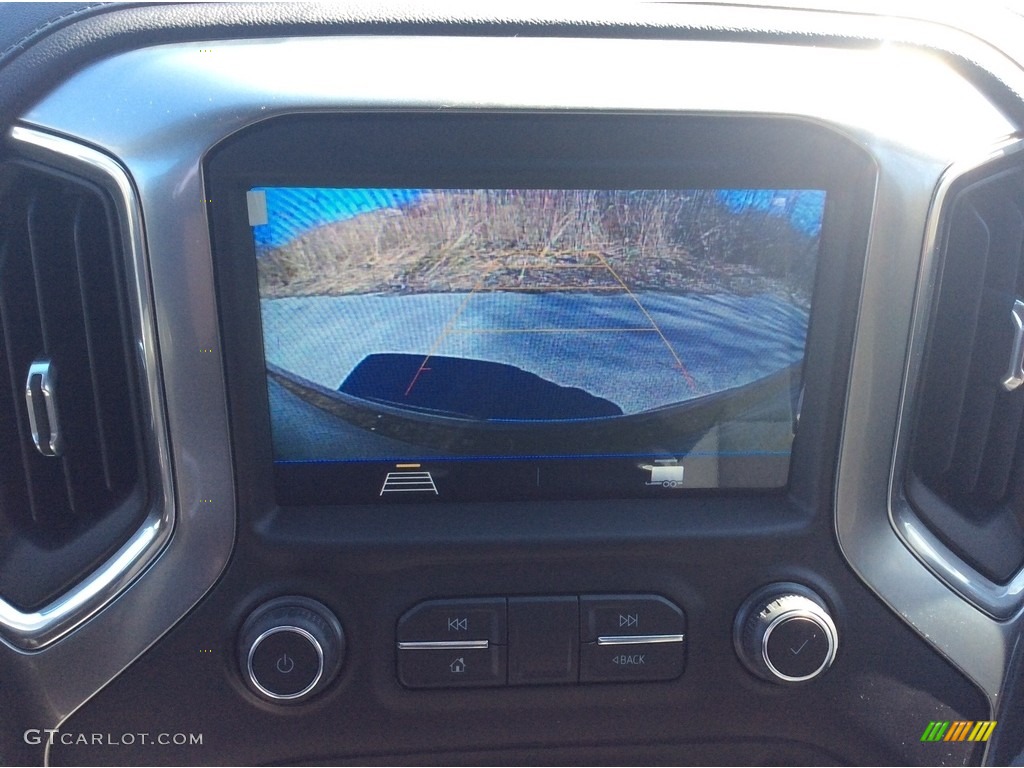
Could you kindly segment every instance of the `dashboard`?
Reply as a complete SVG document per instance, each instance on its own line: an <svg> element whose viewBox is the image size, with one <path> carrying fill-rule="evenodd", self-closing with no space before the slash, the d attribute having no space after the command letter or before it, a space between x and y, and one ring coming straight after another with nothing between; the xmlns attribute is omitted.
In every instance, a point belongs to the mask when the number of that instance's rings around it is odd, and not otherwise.
<svg viewBox="0 0 1024 768"><path fill-rule="evenodd" d="M966 19L954 8L679 3L586 8L511 8L508 18L461 6L105 5L0 9L12 22L0 61L0 410L0 764L1018 764L1023 754L1020 655L1024 593L1024 389L1024 48L1024 16L993 4Z"/></svg>

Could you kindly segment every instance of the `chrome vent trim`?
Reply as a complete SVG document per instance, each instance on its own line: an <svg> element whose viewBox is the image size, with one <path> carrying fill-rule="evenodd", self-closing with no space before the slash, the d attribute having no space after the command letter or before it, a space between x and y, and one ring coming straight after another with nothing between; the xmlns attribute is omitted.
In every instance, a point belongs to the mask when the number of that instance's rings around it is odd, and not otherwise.
<svg viewBox="0 0 1024 768"><path fill-rule="evenodd" d="M908 498L907 485L913 481L912 459L916 414L921 399L920 382L925 373L926 355L942 264L943 239L953 207L954 200L965 180L980 181L1016 170L1024 172L1024 138L1015 135L976 160L959 163L949 168L942 178L933 201L925 235L923 258L919 274L912 327L897 425L895 454L889 484L890 522L905 546L934 574L956 593L992 618L1003 621L1018 615L1024 607L1024 565L1018 567L1008 579L998 583L980 572L976 566L952 550L917 513ZM1006 383L1000 379L995 384L1003 389Z"/></svg>
<svg viewBox="0 0 1024 768"><path fill-rule="evenodd" d="M31 364L26 380L25 391L26 405L33 443L40 454L46 457L59 457L63 451L63 432L60 426L57 405L57 377L53 362L48 359L41 359Z"/></svg>
<svg viewBox="0 0 1024 768"><path fill-rule="evenodd" d="M110 603L155 561L171 536L176 516L170 453L157 356L155 318L151 299L148 260L142 232L141 212L132 183L124 170L109 157L89 147L33 129L14 127L9 135L19 155L46 164L98 185L111 196L118 213L128 287L135 362L141 380L140 407L150 505L143 523L114 554L68 591L37 610L25 612L0 598L0 639L25 652L39 650L59 640Z"/></svg>
<svg viewBox="0 0 1024 768"><path fill-rule="evenodd" d="M1017 298L1011 311L1011 320L1013 324L1014 339L1007 372L1001 383L1005 391L1012 392L1024 383L1024 302Z"/></svg>

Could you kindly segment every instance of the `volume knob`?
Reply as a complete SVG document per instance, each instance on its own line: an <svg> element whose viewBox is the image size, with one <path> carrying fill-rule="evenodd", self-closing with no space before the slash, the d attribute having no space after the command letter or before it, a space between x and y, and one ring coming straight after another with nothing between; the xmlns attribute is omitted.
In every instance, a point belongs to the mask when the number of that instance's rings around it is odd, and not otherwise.
<svg viewBox="0 0 1024 768"><path fill-rule="evenodd" d="M838 647L838 632L823 600L807 587L793 583L779 583L760 589L748 598L739 610L734 628L734 642L738 655L750 671L768 681L779 683L798 683L812 680L825 673L834 661Z"/></svg>
<svg viewBox="0 0 1024 768"><path fill-rule="evenodd" d="M252 691L264 699L281 703L302 701L314 695L328 685L339 671L344 653L344 635L339 622L330 610L317 601L303 597L282 597L268 602L252 613L243 625L239 642L239 658L243 679Z"/></svg>

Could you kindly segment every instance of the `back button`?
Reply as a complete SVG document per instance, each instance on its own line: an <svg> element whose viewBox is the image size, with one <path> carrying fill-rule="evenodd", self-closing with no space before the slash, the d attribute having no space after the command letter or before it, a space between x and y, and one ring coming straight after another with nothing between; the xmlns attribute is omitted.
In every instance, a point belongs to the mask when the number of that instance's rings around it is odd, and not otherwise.
<svg viewBox="0 0 1024 768"><path fill-rule="evenodd" d="M666 642L614 645L582 644L581 649L580 681L584 683L673 680L683 673L685 658L685 650L683 642Z"/></svg>

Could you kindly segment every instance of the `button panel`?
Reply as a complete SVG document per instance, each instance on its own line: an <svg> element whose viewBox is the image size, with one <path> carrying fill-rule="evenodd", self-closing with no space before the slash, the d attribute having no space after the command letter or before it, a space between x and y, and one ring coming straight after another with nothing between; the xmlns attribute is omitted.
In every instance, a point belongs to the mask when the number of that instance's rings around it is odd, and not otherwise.
<svg viewBox="0 0 1024 768"><path fill-rule="evenodd" d="M402 616L397 627L398 679L406 688L438 688L672 680L680 676L684 670L686 619L679 607L657 595L631 594L625 595L552 596L435 600L419 603Z"/></svg>

